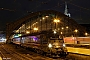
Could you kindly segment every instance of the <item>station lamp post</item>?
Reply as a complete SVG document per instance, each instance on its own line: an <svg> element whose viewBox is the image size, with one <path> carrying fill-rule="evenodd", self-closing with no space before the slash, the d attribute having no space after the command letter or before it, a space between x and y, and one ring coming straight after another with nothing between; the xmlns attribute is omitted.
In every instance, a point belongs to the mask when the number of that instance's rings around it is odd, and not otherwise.
<svg viewBox="0 0 90 60"><path fill-rule="evenodd" d="M76 29L74 30L76 39L77 41L77 34L78 30ZM75 41L74 39L74 43L75 45Z"/></svg>
<svg viewBox="0 0 90 60"><path fill-rule="evenodd" d="M69 27L67 25L66 28L66 36L68 36L69 30L68 31Z"/></svg>
<svg viewBox="0 0 90 60"><path fill-rule="evenodd" d="M59 19L54 19L53 21L55 24L54 34L56 38L57 29L56 31L57 27L57 23L61 22L60 21Z"/></svg>
<svg viewBox="0 0 90 60"><path fill-rule="evenodd" d="M53 21L55 24L55 30L57 28L56 25L56 24L60 22L60 20L58 19L54 19L54 21Z"/></svg>
<svg viewBox="0 0 90 60"><path fill-rule="evenodd" d="M89 35L87 34L89 33L85 33L85 36Z"/></svg>
<svg viewBox="0 0 90 60"><path fill-rule="evenodd" d="M77 35L78 30L76 29L73 31L76 33L76 37Z"/></svg>

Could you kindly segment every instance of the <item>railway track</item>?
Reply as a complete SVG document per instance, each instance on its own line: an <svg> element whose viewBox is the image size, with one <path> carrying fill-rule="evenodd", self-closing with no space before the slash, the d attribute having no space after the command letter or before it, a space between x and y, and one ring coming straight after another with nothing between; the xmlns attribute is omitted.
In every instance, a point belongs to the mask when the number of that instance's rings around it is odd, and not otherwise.
<svg viewBox="0 0 90 60"><path fill-rule="evenodd" d="M20 48L18 48L15 50L11 47L7 47L9 46L5 47L5 45L3 46L4 45L0 45L0 49L1 53L0 52L2 59L7 60L44 60L49 59L47 60L52 60L52 59L48 57L44 57L37 54L33 52L31 52L25 49L25 51L23 51L24 49L20 52L19 50L19 52L15 51L18 50ZM15 47L14 45L13 47ZM20 49L21 50L21 47ZM27 51L28 51L28 52L27 53Z"/></svg>
<svg viewBox="0 0 90 60"><path fill-rule="evenodd" d="M41 55L38 54L34 52L32 52L23 48L18 47L16 50L15 45L11 46L13 45L7 45L9 46L5 45L7 46L3 45L5 46L1 45L0 46L0 56L2 56L3 60L81 60L79 59L84 60L90 60L90 57L89 59L90 56L86 56L87 57L84 56L83 58L83 55L71 54L71 53L66 57L62 58L64 57L48 57Z"/></svg>
<svg viewBox="0 0 90 60"><path fill-rule="evenodd" d="M3 59L16 60L25 60L23 59L28 60L33 60L31 57L24 55L18 53L8 48L7 48L2 45L0 45L0 49L1 47L0 52L2 59Z"/></svg>

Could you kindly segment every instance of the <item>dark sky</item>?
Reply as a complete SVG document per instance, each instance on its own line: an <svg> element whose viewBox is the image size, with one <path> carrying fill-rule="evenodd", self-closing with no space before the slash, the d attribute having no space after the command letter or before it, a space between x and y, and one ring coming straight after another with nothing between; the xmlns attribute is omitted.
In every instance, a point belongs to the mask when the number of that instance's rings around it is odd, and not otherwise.
<svg viewBox="0 0 90 60"><path fill-rule="evenodd" d="M86 23L84 24L89 23L90 25L90 0L0 0L0 30L6 30L6 23L12 22L20 18L21 17L22 17L30 13L30 12L34 12L42 10L47 10L47 9L51 10L55 10L60 12L63 13L64 13L64 7L65 9L64 5L65 6L64 2L67 1L69 12L71 14L71 18L72 18L80 24L81 23Z"/></svg>

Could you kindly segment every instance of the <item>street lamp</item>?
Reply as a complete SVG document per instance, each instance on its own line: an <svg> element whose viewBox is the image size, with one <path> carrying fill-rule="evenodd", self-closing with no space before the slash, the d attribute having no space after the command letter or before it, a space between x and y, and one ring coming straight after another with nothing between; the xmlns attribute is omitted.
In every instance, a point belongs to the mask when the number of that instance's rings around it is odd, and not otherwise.
<svg viewBox="0 0 90 60"><path fill-rule="evenodd" d="M77 34L78 30L76 28L74 31L76 35L76 41L77 39ZM75 45L75 41L74 39L74 43Z"/></svg>
<svg viewBox="0 0 90 60"><path fill-rule="evenodd" d="M60 22L60 20L58 19L54 19L53 21L55 24L55 30L56 28L56 24Z"/></svg>
<svg viewBox="0 0 90 60"><path fill-rule="evenodd" d="M77 37L77 34L78 30L76 28L74 31Z"/></svg>
<svg viewBox="0 0 90 60"><path fill-rule="evenodd" d="M78 30L76 28L74 31L77 37L77 34Z"/></svg>
<svg viewBox="0 0 90 60"><path fill-rule="evenodd" d="M38 30L38 28L34 28L34 30Z"/></svg>
<svg viewBox="0 0 90 60"><path fill-rule="evenodd" d="M35 27L33 30L36 31L39 29Z"/></svg>
<svg viewBox="0 0 90 60"><path fill-rule="evenodd" d="M60 20L58 19L54 19L55 24L56 23L60 22Z"/></svg>
<svg viewBox="0 0 90 60"><path fill-rule="evenodd" d="M74 32L76 32L77 34L78 30L76 28Z"/></svg>
<svg viewBox="0 0 90 60"><path fill-rule="evenodd" d="M65 27L68 29L68 26Z"/></svg>
<svg viewBox="0 0 90 60"><path fill-rule="evenodd" d="M69 31L69 27L67 25L66 27L66 36L68 36Z"/></svg>
<svg viewBox="0 0 90 60"><path fill-rule="evenodd" d="M63 32L60 33L63 34Z"/></svg>
<svg viewBox="0 0 90 60"><path fill-rule="evenodd" d="M87 34L89 33L85 33L85 36L89 35Z"/></svg>
<svg viewBox="0 0 90 60"><path fill-rule="evenodd" d="M27 31L26 30L26 34L29 34L31 32Z"/></svg>
<svg viewBox="0 0 90 60"><path fill-rule="evenodd" d="M57 33L55 29L54 32L55 35Z"/></svg>

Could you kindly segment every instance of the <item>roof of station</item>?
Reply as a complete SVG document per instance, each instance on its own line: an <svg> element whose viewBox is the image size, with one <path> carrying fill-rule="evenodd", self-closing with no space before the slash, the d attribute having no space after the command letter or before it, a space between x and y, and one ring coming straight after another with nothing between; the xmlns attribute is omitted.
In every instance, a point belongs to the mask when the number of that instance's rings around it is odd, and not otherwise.
<svg viewBox="0 0 90 60"><path fill-rule="evenodd" d="M59 16L63 18L67 18L66 19L71 21L69 22L74 22L75 25L78 25L76 21L75 21L71 18L67 16L60 12L52 10L42 10L44 11L32 12L30 14L18 19L11 24L10 25L14 26L14 29L16 29L20 27L21 25L22 24L26 21L30 19L32 19L37 16L38 17L42 15L42 16L46 14L46 15L49 14L53 14Z"/></svg>
<svg viewBox="0 0 90 60"><path fill-rule="evenodd" d="M21 24L23 24L30 19L34 19L33 18L35 19L35 17L39 17L40 16L41 17L45 15L53 14L62 18L69 21L69 25L71 22L71 26L73 23L73 26L80 28L78 29L83 29L83 27L82 27L75 21L71 18L67 16L60 12L52 10L42 10L44 11L40 11L31 13L28 15L18 19L11 24L6 25L8 26L7 31L8 31L7 36L9 34L10 35L14 30L19 28L19 27L23 25ZM85 31L84 29L83 31ZM73 27L72 26L72 28L73 28ZM8 30L9 29L11 30Z"/></svg>

